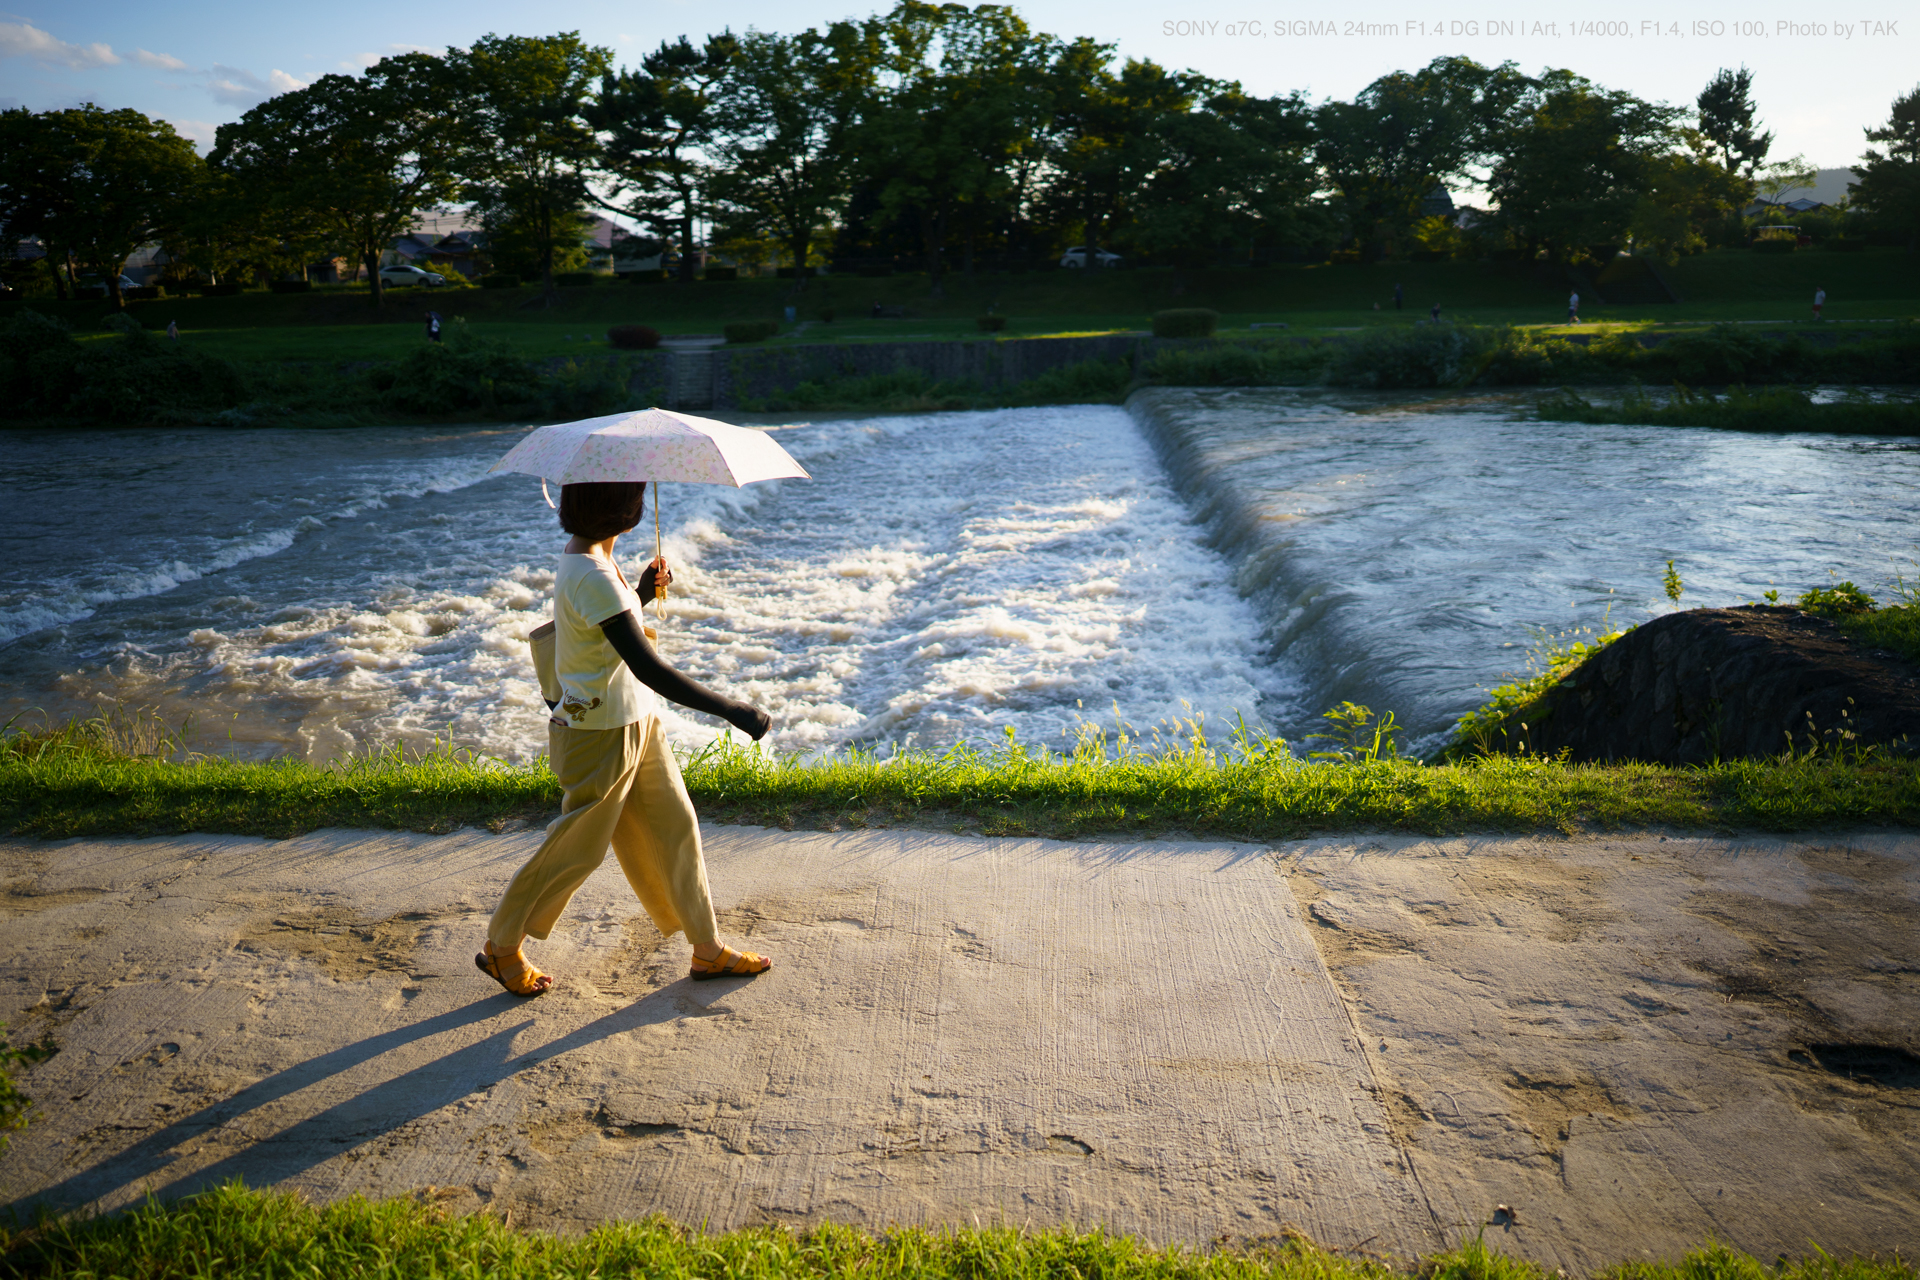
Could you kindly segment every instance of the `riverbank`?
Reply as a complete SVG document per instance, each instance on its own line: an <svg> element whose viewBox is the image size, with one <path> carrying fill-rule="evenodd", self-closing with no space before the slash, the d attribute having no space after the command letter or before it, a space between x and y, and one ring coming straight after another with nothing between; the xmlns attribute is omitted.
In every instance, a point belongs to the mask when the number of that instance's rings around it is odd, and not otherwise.
<svg viewBox="0 0 1920 1280"><path fill-rule="evenodd" d="M0 322L8 358L0 363L5 419L22 426L335 426L569 419L655 405L701 412L922 412L1065 404L1114 404L1147 387L1327 387L1370 390L1593 385L1920 385L1920 333L1912 325L1800 331L1716 326L1700 332L1635 333L1625 330L1556 334L1524 329L1424 323L1317 337L1270 335L1160 340L1138 332L1009 340L751 344L698 343L623 353L583 345L579 355L527 361L506 344L455 323L444 344L422 344L396 360L344 364L315 360L248 366L168 341L122 317L118 335L84 342L56 319L26 310ZM1625 420L1777 430L1839 430L1905 434L1907 405L1817 404L1802 395L1783 413L1772 400L1687 412L1623 402ZM1608 410L1565 395L1543 409L1561 420L1605 421Z"/></svg>
<svg viewBox="0 0 1920 1280"><path fill-rule="evenodd" d="M830 831L899 827L1055 838L1186 837L1275 840L1338 832L1577 831L1656 827L1796 831L1827 827L1920 826L1920 760L1846 758L1833 752L1675 768L1635 764L1577 765L1536 757L1497 756L1431 765L1396 759L1364 759L1364 741L1349 761L1300 760L1277 748L1247 758L1204 748L1110 759L1092 749L1071 756L1011 749L876 757L848 754L808 764L727 747L724 742L683 764L688 792L708 821ZM71 736L64 741L15 738L0 757L0 832L51 839L200 831L284 838L329 825L446 833L464 825L499 830L545 822L558 812L559 791L543 759L520 767L454 751L405 760L397 750L325 766L202 759L187 763L129 756Z"/></svg>

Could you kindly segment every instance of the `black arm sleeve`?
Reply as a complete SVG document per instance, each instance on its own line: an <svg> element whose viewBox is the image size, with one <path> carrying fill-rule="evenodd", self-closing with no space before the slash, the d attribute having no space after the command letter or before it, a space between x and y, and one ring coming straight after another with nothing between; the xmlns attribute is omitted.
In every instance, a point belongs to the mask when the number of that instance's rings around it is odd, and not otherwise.
<svg viewBox="0 0 1920 1280"><path fill-rule="evenodd" d="M753 709L713 692L662 662L645 636L634 613L627 611L601 622L601 628L608 641L640 682L662 696L691 709L709 714L745 729L742 719L743 713L751 714Z"/></svg>

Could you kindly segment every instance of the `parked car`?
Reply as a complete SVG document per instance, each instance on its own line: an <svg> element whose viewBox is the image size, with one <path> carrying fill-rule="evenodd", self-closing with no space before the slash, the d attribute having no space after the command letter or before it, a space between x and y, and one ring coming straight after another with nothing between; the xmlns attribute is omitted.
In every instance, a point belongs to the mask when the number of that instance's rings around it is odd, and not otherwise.
<svg viewBox="0 0 1920 1280"><path fill-rule="evenodd" d="M445 277L438 273L427 271L414 265L393 265L381 268L380 277L383 284L388 287L425 285L431 287L445 285Z"/></svg>
<svg viewBox="0 0 1920 1280"><path fill-rule="evenodd" d="M79 277L75 282L76 291L85 293L97 290L100 296L107 296L107 285L97 273L87 273ZM119 278L119 286L123 293L139 286L135 280L123 274Z"/></svg>
<svg viewBox="0 0 1920 1280"><path fill-rule="evenodd" d="M1085 268L1088 264L1088 249L1084 246L1074 246L1065 251L1060 260L1060 266L1067 268ZM1119 266L1122 260L1122 256L1099 248L1095 253L1095 266L1102 268L1110 268Z"/></svg>

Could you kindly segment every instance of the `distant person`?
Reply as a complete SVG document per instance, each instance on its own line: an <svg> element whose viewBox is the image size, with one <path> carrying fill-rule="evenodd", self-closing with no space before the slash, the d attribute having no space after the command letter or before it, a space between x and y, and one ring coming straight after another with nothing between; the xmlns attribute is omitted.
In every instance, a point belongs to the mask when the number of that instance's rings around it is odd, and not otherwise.
<svg viewBox="0 0 1920 1280"><path fill-rule="evenodd" d="M176 321L170 320L166 330L166 334L169 340L173 342L177 342L179 338L179 332ZM1818 307L1816 304L1816 317L1817 319Z"/></svg>
<svg viewBox="0 0 1920 1280"><path fill-rule="evenodd" d="M1578 310L1579 306L1579 294L1575 291L1570 293L1568 305L1568 324L1579 324Z"/></svg>
<svg viewBox="0 0 1920 1280"><path fill-rule="evenodd" d="M1403 288L1401 284L1396 283L1393 290L1393 300L1395 308L1397 312L1403 310Z"/></svg>
<svg viewBox="0 0 1920 1280"><path fill-rule="evenodd" d="M1816 287L1813 304L1813 318L1816 323L1822 320L1822 312L1826 298L1824 289Z"/></svg>
<svg viewBox="0 0 1920 1280"><path fill-rule="evenodd" d="M1441 305L1437 302L1431 306L1430 316L1431 322L1436 324L1440 322L1441 309Z"/></svg>
<svg viewBox="0 0 1920 1280"><path fill-rule="evenodd" d="M882 313L882 308L880 302L876 301L872 305L871 314L871 318L880 318Z"/></svg>
<svg viewBox="0 0 1920 1280"><path fill-rule="evenodd" d="M442 319L436 311L427 311L426 316L426 335L430 341L437 344L442 341L441 335Z"/></svg>

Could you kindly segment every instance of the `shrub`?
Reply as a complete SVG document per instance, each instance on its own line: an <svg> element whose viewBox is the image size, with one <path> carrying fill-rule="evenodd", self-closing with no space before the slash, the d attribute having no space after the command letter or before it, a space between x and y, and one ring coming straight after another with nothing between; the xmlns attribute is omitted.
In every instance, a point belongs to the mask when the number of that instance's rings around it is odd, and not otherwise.
<svg viewBox="0 0 1920 1280"><path fill-rule="evenodd" d="M1408 328L1376 328L1336 347L1326 379L1334 385L1365 388L1435 387L1464 382L1476 374L1492 344L1488 336L1478 329L1448 325L1421 325Z"/></svg>
<svg viewBox="0 0 1920 1280"><path fill-rule="evenodd" d="M1004 329L1007 321L1006 317L997 315L984 315L976 318L976 325L983 332L998 332Z"/></svg>
<svg viewBox="0 0 1920 1280"><path fill-rule="evenodd" d="M1873 612L1877 601L1850 581L1842 581L1829 588L1813 588L1802 594L1797 603L1804 612L1830 618L1838 618Z"/></svg>
<svg viewBox="0 0 1920 1280"><path fill-rule="evenodd" d="M227 283L203 284L194 286L193 291L205 296L234 296L240 294L242 287L239 282L225 282Z"/></svg>
<svg viewBox="0 0 1920 1280"><path fill-rule="evenodd" d="M621 278L633 284L655 284L662 283L668 278L668 274L664 268L652 268L654 269L637 270L621 273Z"/></svg>
<svg viewBox="0 0 1920 1280"><path fill-rule="evenodd" d="M157 285L143 285L123 290L123 297L129 300L158 300L165 299L167 295L165 287Z"/></svg>
<svg viewBox="0 0 1920 1280"><path fill-rule="evenodd" d="M863 265L858 270L858 275L863 278L876 278L889 277L894 274L894 268L890 265Z"/></svg>
<svg viewBox="0 0 1920 1280"><path fill-rule="evenodd" d="M1663 371L1667 378L1689 384L1724 384L1763 379L1807 362L1808 348L1797 338L1782 342L1732 325L1717 325L1703 333L1681 334L1653 351L1649 366Z"/></svg>
<svg viewBox="0 0 1920 1280"><path fill-rule="evenodd" d="M1191 338L1212 336L1218 326L1219 316L1216 311L1202 308L1181 308L1158 311L1153 318L1153 333L1156 338Z"/></svg>
<svg viewBox="0 0 1920 1280"><path fill-rule="evenodd" d="M623 324L614 326L607 331L608 343L616 348L626 350L650 350L659 347L661 334L652 327L640 324Z"/></svg>
<svg viewBox="0 0 1920 1280"><path fill-rule="evenodd" d="M817 315L820 322L829 324L834 322L836 314L833 308L823 308L818 311Z"/></svg>
<svg viewBox="0 0 1920 1280"><path fill-rule="evenodd" d="M513 356L505 345L491 339L461 336L458 342L422 345L401 359L369 370L369 379L385 404L404 413L426 415L461 409L494 410L506 405L528 404L539 397L542 379L528 362Z"/></svg>
<svg viewBox="0 0 1920 1280"><path fill-rule="evenodd" d="M589 287L595 283L595 274L591 272L565 272L555 274L554 279L555 285L559 287Z"/></svg>
<svg viewBox="0 0 1920 1280"><path fill-rule="evenodd" d="M522 284L519 275L508 273L494 273L485 275L480 278L480 286L485 289L500 289L517 288Z"/></svg>
<svg viewBox="0 0 1920 1280"><path fill-rule="evenodd" d="M761 342L779 333L779 323L774 321L742 321L725 324L723 330L726 340L729 344L741 344Z"/></svg>
<svg viewBox="0 0 1920 1280"><path fill-rule="evenodd" d="M776 269L776 277L782 279L811 278L818 274L817 269L812 267L801 268L789 267L781 267Z"/></svg>
<svg viewBox="0 0 1920 1280"><path fill-rule="evenodd" d="M311 281L304 280L274 280L269 282L270 291L276 294L294 294L311 292Z"/></svg>
<svg viewBox="0 0 1920 1280"><path fill-rule="evenodd" d="M1292 343L1275 343L1262 346L1222 344L1161 352L1145 365L1141 373L1148 381L1165 386L1260 386L1297 385L1307 382L1327 363L1328 347L1320 345L1310 346Z"/></svg>
<svg viewBox="0 0 1920 1280"><path fill-rule="evenodd" d="M1329 254L1328 261L1333 264L1344 265L1360 265L1362 261L1362 254L1357 250L1335 250Z"/></svg>
<svg viewBox="0 0 1920 1280"><path fill-rule="evenodd" d="M1100 360L1096 359L1063 366L1044 372L1024 382L1002 389L997 397L1002 403L1017 405L1057 403L1119 403L1132 387L1133 375L1126 360Z"/></svg>
<svg viewBox="0 0 1920 1280"><path fill-rule="evenodd" d="M76 342L65 325L31 310L22 310L0 325L0 415L25 420L56 418L124 424L191 421L240 404L244 386L236 367L224 360L155 340L131 316L117 315L111 319L124 336L85 344Z"/></svg>
<svg viewBox="0 0 1920 1280"><path fill-rule="evenodd" d="M738 279L738 271L737 267L713 266L708 266L703 273L703 279L710 282L731 281Z"/></svg>
<svg viewBox="0 0 1920 1280"><path fill-rule="evenodd" d="M1535 385L1548 382L1582 381L1593 361L1590 349L1563 339L1537 337L1528 332L1508 330L1494 338L1475 366L1474 380L1497 385Z"/></svg>
<svg viewBox="0 0 1920 1280"><path fill-rule="evenodd" d="M1751 246L1752 252L1764 254L1790 254L1796 251L1797 245L1794 240L1774 238L1772 239L1756 240Z"/></svg>

